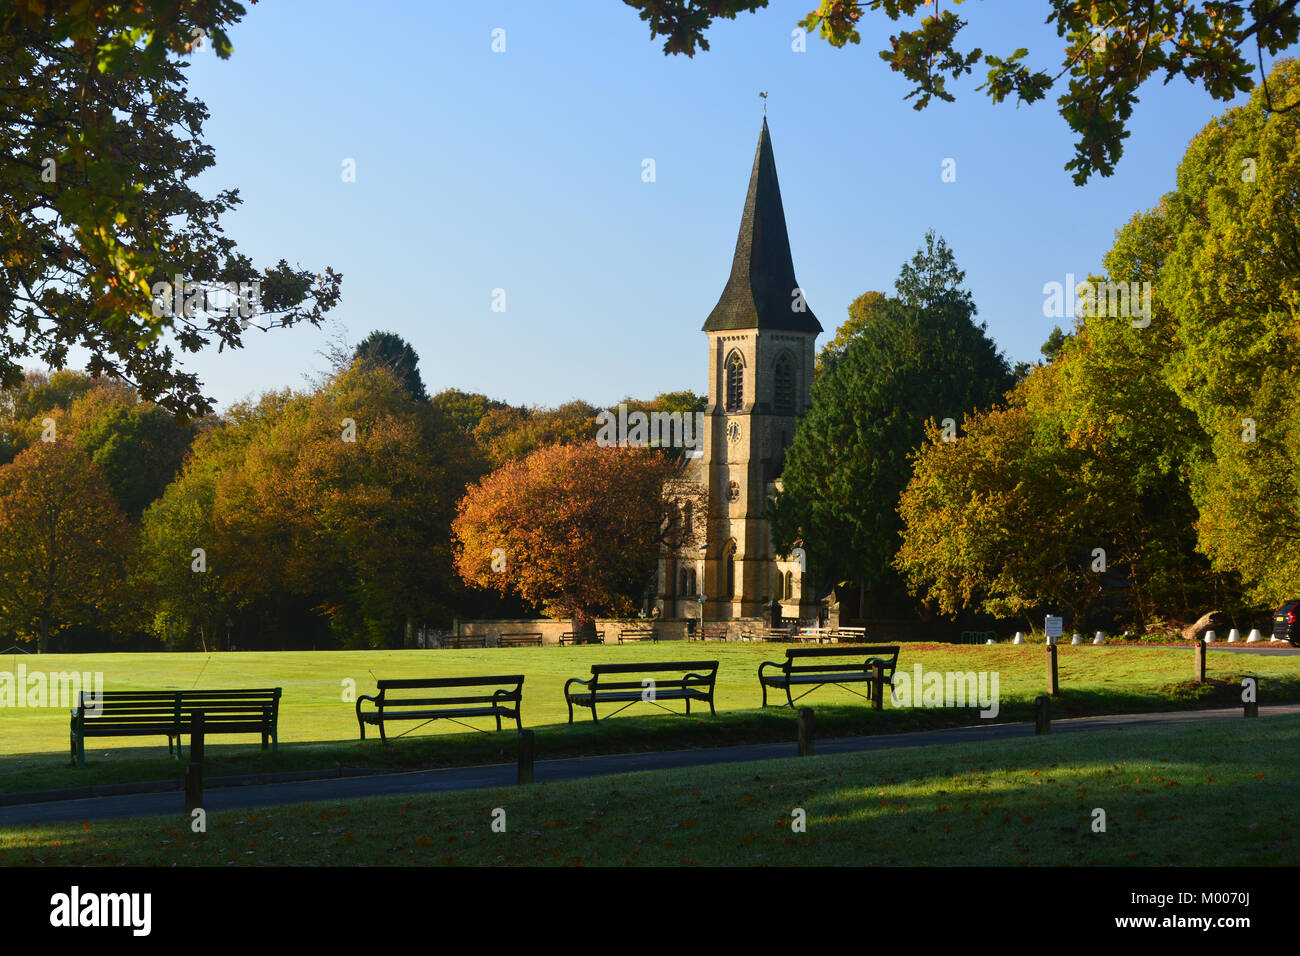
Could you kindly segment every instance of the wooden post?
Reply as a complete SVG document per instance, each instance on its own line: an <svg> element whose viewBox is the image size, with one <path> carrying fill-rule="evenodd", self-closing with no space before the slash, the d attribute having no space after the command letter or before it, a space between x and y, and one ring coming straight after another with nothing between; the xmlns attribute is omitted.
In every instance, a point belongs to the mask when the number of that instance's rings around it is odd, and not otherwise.
<svg viewBox="0 0 1300 956"><path fill-rule="evenodd" d="M1194 673L1194 678L1196 682L1201 683L1205 682L1206 676L1206 652L1207 646L1203 638L1197 641L1195 656Z"/></svg>
<svg viewBox="0 0 1300 956"><path fill-rule="evenodd" d="M1050 723L1051 719L1050 710L1050 696L1040 696L1035 699L1035 735L1042 735L1050 733Z"/></svg>
<svg viewBox="0 0 1300 956"><path fill-rule="evenodd" d="M1055 696L1059 693L1057 647L1054 643L1050 643L1046 645L1047 655L1047 689L1049 695Z"/></svg>
<svg viewBox="0 0 1300 956"><path fill-rule="evenodd" d="M530 729L521 729L519 733L518 768L517 783L521 785L534 783L535 740L534 731Z"/></svg>
<svg viewBox="0 0 1300 956"><path fill-rule="evenodd" d="M185 776L186 807L187 815L202 807L203 799L204 723L203 711L194 711L191 717L191 744L190 761L187 765Z"/></svg>
<svg viewBox="0 0 1300 956"><path fill-rule="evenodd" d="M879 661L872 661L872 668L871 699L872 705L872 709L879 711L883 709L883 689L884 685L883 670L883 662Z"/></svg>
<svg viewBox="0 0 1300 956"><path fill-rule="evenodd" d="M814 751L814 711L810 708L805 707L799 709L797 718L798 736L798 756L812 756Z"/></svg>

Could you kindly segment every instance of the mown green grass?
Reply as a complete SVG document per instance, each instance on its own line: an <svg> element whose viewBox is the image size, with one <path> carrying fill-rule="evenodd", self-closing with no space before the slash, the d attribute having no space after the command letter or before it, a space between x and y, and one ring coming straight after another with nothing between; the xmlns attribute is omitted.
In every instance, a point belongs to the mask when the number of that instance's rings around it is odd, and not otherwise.
<svg viewBox="0 0 1300 956"><path fill-rule="evenodd" d="M1187 726L1084 732L1012 740L652 772L523 787L321 803L208 815L208 833L194 835L181 815L31 828L0 833L0 864L7 865L604 865L619 864L666 865L1294 865L1300 862L1300 717L1270 717ZM796 807L806 812L806 833L791 829ZM504 810L506 833L492 832L493 813ZM1106 811L1106 832L1093 831L1096 808Z"/></svg>
<svg viewBox="0 0 1300 956"><path fill-rule="evenodd" d="M214 737L208 742L208 776L338 767L413 768L481 763L513 758L514 733L479 735L446 720L430 724L386 748L373 738L359 744L353 703L344 700L344 681L354 681L357 694L373 693L375 678L524 673L524 725L537 729L539 757L649 750L793 739L793 717L788 708L759 711L758 663L784 657L784 645L674 643L629 646L422 651L66 655L0 659L0 670L14 670L18 662L57 671L102 671L105 689L283 687L279 754L262 753L255 738ZM0 710L0 792L9 793L95 784L180 778L180 763L168 758L165 739L93 739L87 742L87 767L68 767L68 714L60 708ZM1063 695L1053 706L1057 717L1233 704L1236 691L1228 684L1189 686L1193 658L1189 649L1065 646L1058 650ZM645 704L593 727L582 711L569 727L561 689L567 677L588 676L593 662L718 658L717 718L673 718ZM968 646L904 644L899 666L922 665L926 670L995 671L1000 675L1001 720L1030 720L1032 699L1044 691L1045 654L1041 645ZM980 721L975 710L870 710L863 700L834 687L819 690L800 703L816 707L819 736L904 731ZM1300 700L1300 658L1209 652L1209 675L1228 682L1246 673L1260 676L1266 701Z"/></svg>

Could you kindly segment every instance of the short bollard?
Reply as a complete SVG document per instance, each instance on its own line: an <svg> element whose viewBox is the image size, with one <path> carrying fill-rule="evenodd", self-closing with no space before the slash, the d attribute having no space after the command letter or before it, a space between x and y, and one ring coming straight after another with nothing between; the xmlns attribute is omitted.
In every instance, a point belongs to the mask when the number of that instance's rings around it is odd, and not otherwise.
<svg viewBox="0 0 1300 956"><path fill-rule="evenodd" d="M1207 644L1203 639L1197 642L1195 654L1194 679L1197 683L1201 683L1205 682L1206 676L1206 654Z"/></svg>
<svg viewBox="0 0 1300 956"><path fill-rule="evenodd" d="M530 729L519 730L518 770L517 783L521 785L534 783L535 740L534 731Z"/></svg>
<svg viewBox="0 0 1300 956"><path fill-rule="evenodd" d="M1051 698L1045 695L1035 698L1035 735L1042 735L1050 733L1050 725L1051 721L1050 708Z"/></svg>
<svg viewBox="0 0 1300 956"><path fill-rule="evenodd" d="M185 778L186 812L192 814L194 810L202 807L203 801L204 725L204 718L201 710L191 714L191 741L190 760L186 767Z"/></svg>
<svg viewBox="0 0 1300 956"><path fill-rule="evenodd" d="M879 711L883 709L884 678L883 673L883 661L872 661L871 703L872 709Z"/></svg>
<svg viewBox="0 0 1300 956"><path fill-rule="evenodd" d="M797 717L798 737L798 756L812 756L814 752L814 713L812 708L799 708Z"/></svg>
<svg viewBox="0 0 1300 956"><path fill-rule="evenodd" d="M1059 690L1058 673L1057 646L1053 643L1046 644L1047 656L1047 688L1048 694L1054 696L1058 694Z"/></svg>
<svg viewBox="0 0 1300 956"><path fill-rule="evenodd" d="M1259 683L1257 678L1248 677L1243 682L1244 717L1249 718L1258 717L1259 695Z"/></svg>

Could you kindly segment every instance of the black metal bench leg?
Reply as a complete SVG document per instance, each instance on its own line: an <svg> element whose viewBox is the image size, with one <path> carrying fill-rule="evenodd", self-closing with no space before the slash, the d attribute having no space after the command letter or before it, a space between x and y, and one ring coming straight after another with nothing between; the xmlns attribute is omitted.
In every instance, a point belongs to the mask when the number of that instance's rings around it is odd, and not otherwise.
<svg viewBox="0 0 1300 956"><path fill-rule="evenodd" d="M793 701L791 695L791 689L788 680L785 688L789 705L793 709Z"/></svg>
<svg viewBox="0 0 1300 956"><path fill-rule="evenodd" d="M381 739L381 743L385 745L387 744L384 722L381 717L377 724L379 730Z"/></svg>
<svg viewBox="0 0 1300 956"><path fill-rule="evenodd" d="M573 710L572 703L571 699L566 698L566 702L568 706L568 723L571 724L573 723Z"/></svg>

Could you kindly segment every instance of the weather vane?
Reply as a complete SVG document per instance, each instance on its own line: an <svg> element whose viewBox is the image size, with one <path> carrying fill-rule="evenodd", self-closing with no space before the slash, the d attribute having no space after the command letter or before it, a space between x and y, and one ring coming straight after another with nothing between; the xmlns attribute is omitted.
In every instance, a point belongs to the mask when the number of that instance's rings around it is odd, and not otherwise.
<svg viewBox="0 0 1300 956"><path fill-rule="evenodd" d="M759 95L763 100L763 114L765 118L766 112L766 100L768 95L767 92L760 91Z"/></svg>

